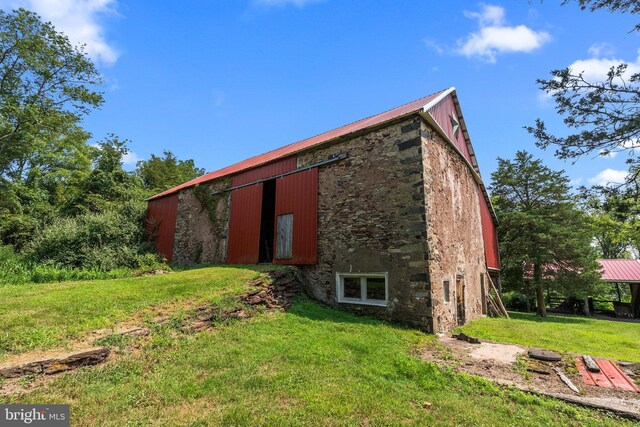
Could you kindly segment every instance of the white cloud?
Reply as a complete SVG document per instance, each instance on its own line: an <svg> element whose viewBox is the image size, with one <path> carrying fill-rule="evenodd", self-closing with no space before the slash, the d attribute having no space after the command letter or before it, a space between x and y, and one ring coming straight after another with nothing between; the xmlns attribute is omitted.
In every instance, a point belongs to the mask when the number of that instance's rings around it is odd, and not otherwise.
<svg viewBox="0 0 640 427"><path fill-rule="evenodd" d="M625 60L611 57L607 58L602 58L594 57L586 59L581 59L572 63L569 67L574 73L582 73L586 81L603 81L607 78L607 74L612 67L616 67L622 63L627 63L627 69L625 73L625 76L636 73L640 73L640 56L633 62L625 61Z"/></svg>
<svg viewBox="0 0 640 427"><path fill-rule="evenodd" d="M25 0L21 1L9 0L0 0L0 5L3 9L23 7L39 14L43 20L52 22L58 31L62 32L75 44L83 44L88 55L97 62L107 65L115 63L119 55L118 51L106 40L100 20L104 15L116 15L115 8L116 0Z"/></svg>
<svg viewBox="0 0 640 427"><path fill-rule="evenodd" d="M466 18L473 19L477 19L481 27L490 26L496 26L503 25L505 21L505 12L503 7L493 5L489 5L483 4L481 12L472 12L466 10L463 12Z"/></svg>
<svg viewBox="0 0 640 427"><path fill-rule="evenodd" d="M136 153L132 151L128 151L128 153L124 155L123 154L122 161L123 165L135 166L138 161L142 160Z"/></svg>
<svg viewBox="0 0 640 427"><path fill-rule="evenodd" d="M621 147L625 149L635 149L640 148L640 141L638 138L634 138L628 140L623 143L620 144Z"/></svg>
<svg viewBox="0 0 640 427"><path fill-rule="evenodd" d="M467 57L476 57L490 63L494 63L498 54L522 52L531 52L541 47L552 38L547 32L533 30L524 25L510 26L506 24L504 7L483 4L481 12L464 12L466 17L477 20L479 24L479 31L469 34L466 38L458 40L457 53Z"/></svg>
<svg viewBox="0 0 640 427"><path fill-rule="evenodd" d="M300 8L312 3L316 3L322 0L254 0L254 3L265 6L283 6L292 5Z"/></svg>
<svg viewBox="0 0 640 427"><path fill-rule="evenodd" d="M624 170L618 170L607 168L598 173L595 177L589 179L588 181L592 184L605 186L613 184L620 184L624 183L629 171Z"/></svg>
<svg viewBox="0 0 640 427"><path fill-rule="evenodd" d="M592 57L596 58L606 56L612 56L615 52L615 47L609 43L604 42L600 43L596 43L591 46L588 50L588 52Z"/></svg>

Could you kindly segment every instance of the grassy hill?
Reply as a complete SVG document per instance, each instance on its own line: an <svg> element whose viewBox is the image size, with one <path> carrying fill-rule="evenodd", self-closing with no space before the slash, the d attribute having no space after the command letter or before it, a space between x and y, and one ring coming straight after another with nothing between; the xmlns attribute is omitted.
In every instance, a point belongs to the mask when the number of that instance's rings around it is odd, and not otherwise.
<svg viewBox="0 0 640 427"><path fill-rule="evenodd" d="M0 398L0 402L31 403L71 403L73 425L311 425L500 425L581 426L620 425L620 421L595 412L497 387L481 379L458 374L414 357L416 349L433 344L433 337L416 331L330 309L300 296L289 311L260 314L249 319L232 321L218 327L197 333L183 333L167 324L137 342L123 345L106 365L79 369L41 383L36 377L29 393ZM14 353L33 347L43 348L84 333L92 328L151 314L150 306L159 304L179 310L180 301L218 301L224 304L235 304L232 298L243 290L243 283L259 274L248 268L213 267L154 277L59 284L0 287L0 299L11 296L0 314L0 322L12 318L10 326L3 334L5 352ZM51 340L31 338L28 342L23 338L31 329L50 332ZM19 311L28 309L35 300L40 311L21 316L27 325L21 325Z"/></svg>

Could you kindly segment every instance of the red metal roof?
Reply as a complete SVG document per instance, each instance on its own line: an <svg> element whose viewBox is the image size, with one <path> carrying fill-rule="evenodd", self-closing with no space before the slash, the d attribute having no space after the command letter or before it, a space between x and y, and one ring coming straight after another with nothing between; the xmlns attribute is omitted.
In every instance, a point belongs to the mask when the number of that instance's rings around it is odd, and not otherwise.
<svg viewBox="0 0 640 427"><path fill-rule="evenodd" d="M222 177L250 169L296 153L309 148L335 139L397 118L420 110L444 92L440 91L390 110L346 125L301 141L293 143L258 156L253 157L232 165L204 175L153 196L149 200L159 198L176 192L182 189L190 187Z"/></svg>
<svg viewBox="0 0 640 427"><path fill-rule="evenodd" d="M604 281L615 282L640 282L640 260L620 259L599 259L598 261L601 265L603 269L602 274L602 278Z"/></svg>

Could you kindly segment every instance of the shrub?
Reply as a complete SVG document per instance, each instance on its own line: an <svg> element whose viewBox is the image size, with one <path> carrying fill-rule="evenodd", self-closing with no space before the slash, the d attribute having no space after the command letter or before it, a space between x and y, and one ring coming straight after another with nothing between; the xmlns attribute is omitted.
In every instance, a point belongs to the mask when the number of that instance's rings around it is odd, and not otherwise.
<svg viewBox="0 0 640 427"><path fill-rule="evenodd" d="M119 268L144 269L160 268L162 264L160 258L153 252L153 248L144 241L143 219L145 211L144 204L130 202L111 210L98 213L87 212L70 218L58 218L35 235L31 242L25 247L25 254L34 262L68 268L80 268L92 270L107 271Z"/></svg>
<svg viewBox="0 0 640 427"><path fill-rule="evenodd" d="M43 283L60 281L104 279L124 277L132 275L132 270L125 268L115 269L108 271L93 269L84 269L64 267L53 265L38 264L28 260L13 251L12 246L0 246L0 285L8 284L37 283Z"/></svg>
<svg viewBox="0 0 640 427"><path fill-rule="evenodd" d="M532 298L530 299L523 293L516 291L510 291L502 293L502 297L503 303L508 310L512 310L526 312L528 307L527 306L527 300L529 299L529 307L535 307L535 302Z"/></svg>

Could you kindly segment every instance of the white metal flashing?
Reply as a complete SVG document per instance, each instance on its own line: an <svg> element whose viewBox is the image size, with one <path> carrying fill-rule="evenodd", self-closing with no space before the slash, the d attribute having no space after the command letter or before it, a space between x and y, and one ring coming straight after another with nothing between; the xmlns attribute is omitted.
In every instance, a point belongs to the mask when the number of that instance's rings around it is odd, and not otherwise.
<svg viewBox="0 0 640 427"><path fill-rule="evenodd" d="M428 110L439 103L446 98L446 97L455 92L455 87L451 87L441 92L438 96L422 107L422 112L428 112Z"/></svg>

